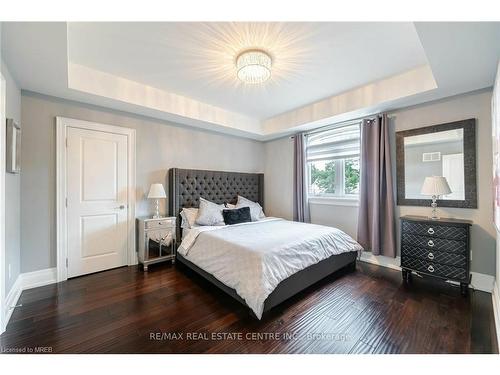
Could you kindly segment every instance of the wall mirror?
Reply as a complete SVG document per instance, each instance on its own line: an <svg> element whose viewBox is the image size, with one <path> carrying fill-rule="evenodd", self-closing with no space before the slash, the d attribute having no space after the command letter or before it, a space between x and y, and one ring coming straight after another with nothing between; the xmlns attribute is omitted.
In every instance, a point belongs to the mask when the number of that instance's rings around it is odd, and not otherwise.
<svg viewBox="0 0 500 375"><path fill-rule="evenodd" d="M476 161L475 119L469 119L460 121L397 132L396 137L397 167L397 205L429 206L431 202L431 197L420 194L425 177L434 176L441 176L445 177L451 190L451 194L439 196L438 207L477 208Z"/></svg>

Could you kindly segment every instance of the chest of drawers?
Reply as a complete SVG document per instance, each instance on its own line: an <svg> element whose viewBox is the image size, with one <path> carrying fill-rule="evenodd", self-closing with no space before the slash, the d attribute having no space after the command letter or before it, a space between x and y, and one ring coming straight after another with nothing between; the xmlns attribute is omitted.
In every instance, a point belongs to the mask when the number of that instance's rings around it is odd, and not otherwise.
<svg viewBox="0 0 500 375"><path fill-rule="evenodd" d="M462 294L466 294L470 280L470 227L473 223L467 220L447 219L431 220L425 217L415 216L402 216L401 221L401 264L403 279L407 282L411 281L411 275L414 270L423 275L435 277L446 280L451 280L460 283Z"/></svg>

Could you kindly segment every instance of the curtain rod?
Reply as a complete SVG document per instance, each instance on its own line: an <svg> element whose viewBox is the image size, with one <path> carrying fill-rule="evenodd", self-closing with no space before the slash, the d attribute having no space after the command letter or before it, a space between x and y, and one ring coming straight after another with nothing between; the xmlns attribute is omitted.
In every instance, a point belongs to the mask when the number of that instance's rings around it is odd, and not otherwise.
<svg viewBox="0 0 500 375"><path fill-rule="evenodd" d="M331 129L349 124L349 123L353 123L367 119L373 120L378 114L372 114L374 115L370 115L357 118L344 121L327 125L305 132L305 136L312 134L313 134L327 130L331 128ZM396 115L388 115L387 117L390 119L396 118ZM296 137L293 135L288 138L293 139Z"/></svg>

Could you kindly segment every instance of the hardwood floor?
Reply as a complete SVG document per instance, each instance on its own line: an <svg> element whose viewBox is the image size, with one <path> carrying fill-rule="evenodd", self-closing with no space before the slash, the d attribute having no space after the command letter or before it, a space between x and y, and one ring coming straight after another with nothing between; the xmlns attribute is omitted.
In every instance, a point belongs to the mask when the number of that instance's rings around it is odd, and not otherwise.
<svg viewBox="0 0 500 375"><path fill-rule="evenodd" d="M137 267L120 268L26 291L22 295L5 333L0 336L0 345L4 351L28 351L45 346L48 351L60 353L498 353L494 328L491 295L483 292L471 292L467 298L461 297L459 289L446 284L414 277L414 283L407 287L402 284L400 272L359 262L355 273L342 271L325 279L272 310L259 321L250 316L247 309L187 269L181 266L159 265L150 267L149 273L144 273Z"/></svg>

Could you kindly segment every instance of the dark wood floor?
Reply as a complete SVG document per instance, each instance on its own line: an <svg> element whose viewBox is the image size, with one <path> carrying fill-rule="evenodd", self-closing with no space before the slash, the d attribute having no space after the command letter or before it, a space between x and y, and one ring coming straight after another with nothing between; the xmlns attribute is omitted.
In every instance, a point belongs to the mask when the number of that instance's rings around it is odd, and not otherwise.
<svg viewBox="0 0 500 375"><path fill-rule="evenodd" d="M473 292L466 298L461 297L458 289L449 285L416 278L410 287L403 286L399 272L359 262L355 273L340 272L327 278L269 312L261 321L252 318L244 307L182 266L160 265L150 267L150 273L144 273L137 267L126 267L70 280L66 282L25 291L20 298L21 307L16 308L6 331L0 338L0 345L3 349L49 347L49 351L65 353L497 353L491 296L483 292Z"/></svg>

